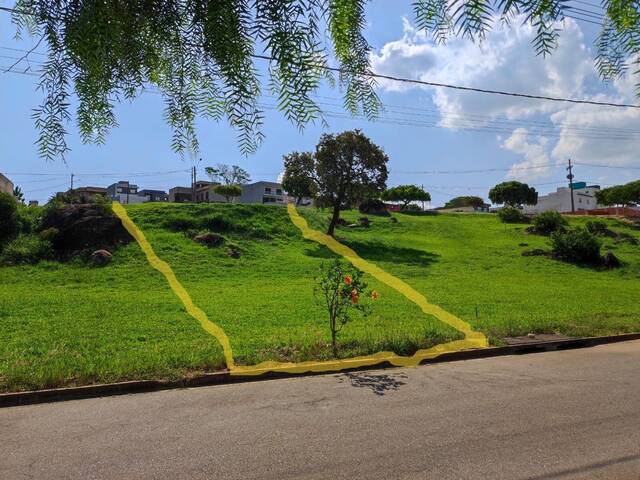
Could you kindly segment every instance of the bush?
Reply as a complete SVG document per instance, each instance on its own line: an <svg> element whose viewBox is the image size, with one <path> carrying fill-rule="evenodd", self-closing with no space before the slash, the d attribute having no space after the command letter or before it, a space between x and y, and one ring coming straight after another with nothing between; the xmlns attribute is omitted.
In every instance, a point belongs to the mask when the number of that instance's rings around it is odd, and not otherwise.
<svg viewBox="0 0 640 480"><path fill-rule="evenodd" d="M3 192L0 192L0 248L18 234L20 227L20 222L17 212L18 208L18 204L13 196Z"/></svg>
<svg viewBox="0 0 640 480"><path fill-rule="evenodd" d="M529 223L529 218L525 215L524 215L520 209L513 207L507 206L498 211L497 215L501 222L506 223Z"/></svg>
<svg viewBox="0 0 640 480"><path fill-rule="evenodd" d="M7 244L0 258L0 263L7 265L35 264L42 260L51 259L53 256L53 248L51 243L36 236L30 235L22 235Z"/></svg>
<svg viewBox="0 0 640 480"><path fill-rule="evenodd" d="M552 250L555 257L570 262L595 264L600 262L601 258L600 250L601 248L601 242L592 234L584 228L576 228L578 229L563 232L559 231L552 234L551 239Z"/></svg>
<svg viewBox="0 0 640 480"><path fill-rule="evenodd" d="M586 222L586 227L587 231L594 235L606 235L609 231L608 227L606 222L602 220L590 220Z"/></svg>
<svg viewBox="0 0 640 480"><path fill-rule="evenodd" d="M389 213L386 209L384 202L382 200L373 198L371 199L367 199L360 203L359 208L360 213L367 214L380 215L384 215L388 217Z"/></svg>
<svg viewBox="0 0 640 480"><path fill-rule="evenodd" d="M234 225L232 221L228 218L222 215L214 215L206 217L202 220L202 226L212 231L219 232L228 232L234 229Z"/></svg>
<svg viewBox="0 0 640 480"><path fill-rule="evenodd" d="M547 235L560 231L564 231L567 224L567 222L565 218L557 212L553 211L546 211L534 216L533 223L536 233Z"/></svg>

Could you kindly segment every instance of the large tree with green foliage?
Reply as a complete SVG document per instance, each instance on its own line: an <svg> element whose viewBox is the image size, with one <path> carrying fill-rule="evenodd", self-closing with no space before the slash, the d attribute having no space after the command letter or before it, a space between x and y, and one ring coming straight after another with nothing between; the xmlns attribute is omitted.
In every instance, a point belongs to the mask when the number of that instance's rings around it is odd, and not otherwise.
<svg viewBox="0 0 640 480"><path fill-rule="evenodd" d="M626 184L609 187L596 192L596 198L598 203L602 205L609 206L620 205L624 206L632 204L640 204L640 179Z"/></svg>
<svg viewBox="0 0 640 480"><path fill-rule="evenodd" d="M421 188L415 185L400 185L398 186L392 187L386 190L382 193L381 198L386 201L396 202L400 202L403 210L412 202L417 201L431 201L431 197L429 193L425 191Z"/></svg>
<svg viewBox="0 0 640 480"><path fill-rule="evenodd" d="M316 183L313 177L314 167L314 157L312 152L294 152L284 156L284 167L285 169L282 181L283 189L290 195L296 198L296 205L299 205L303 198L310 198L314 197L317 191Z"/></svg>
<svg viewBox="0 0 640 480"><path fill-rule="evenodd" d="M174 132L172 144L175 151L198 150L195 122L199 116L227 121L238 130L241 152L252 152L262 140L263 113L258 102L262 84L257 63L267 65L269 90L277 97L277 106L290 121L301 127L322 115L312 95L324 77L335 71L345 94L345 107L352 113L362 112L369 117L376 117L380 106L369 64L370 47L362 32L367 23L364 0L176 0L122 1L16 0L13 18L20 34L25 28L45 43L49 54L40 79L45 98L34 115L39 134L39 153L47 159L62 158L67 150L66 125L70 118L70 98L75 93L79 100L76 116L83 141L103 143L110 128L118 124L113 112L116 102L136 98L145 89L159 90L165 100L165 115ZM440 42L453 35L480 41L495 25L524 20L535 28L533 46L537 54L546 55L555 49L563 17L571 6L562 0L535 1L513 0L417 0L413 1L416 25ZM598 71L605 80L622 75L631 63L637 76L640 56L640 20L637 1L603 0L603 26L596 42ZM329 70L327 59L331 55L337 60L338 68Z"/></svg>
<svg viewBox="0 0 640 480"><path fill-rule="evenodd" d="M444 208L458 208L467 207L480 208L484 206L484 201L482 198L475 196L458 196L460 197L455 197L448 201L444 206Z"/></svg>
<svg viewBox="0 0 640 480"><path fill-rule="evenodd" d="M537 191L533 187L529 187L526 183L522 183L517 181L509 181L507 182L503 182L493 187L489 192L489 199L495 204L505 204L513 207L517 207L523 205L534 205L537 203L538 195Z"/></svg>
<svg viewBox="0 0 640 480"><path fill-rule="evenodd" d="M378 195L385 189L388 176L387 164L388 158L382 149L374 143L359 130L347 131L337 135L327 134L322 136L316 149L315 158L315 166L313 174L318 188L318 194L325 204L332 208L332 215L327 231L327 235L333 235L340 213L341 209L350 207L362 199Z"/></svg>

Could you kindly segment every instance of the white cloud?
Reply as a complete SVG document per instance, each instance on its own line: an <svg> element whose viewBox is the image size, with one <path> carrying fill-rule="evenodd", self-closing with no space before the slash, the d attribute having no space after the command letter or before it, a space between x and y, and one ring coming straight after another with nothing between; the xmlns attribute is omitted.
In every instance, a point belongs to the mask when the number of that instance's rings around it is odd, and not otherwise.
<svg viewBox="0 0 640 480"><path fill-rule="evenodd" d="M578 24L570 19L565 20L557 49L547 58L535 56L531 43L534 31L516 20L510 28L501 27L491 31L480 45L461 39L453 38L445 45L436 45L404 19L402 38L384 45L371 59L374 71L384 74L415 78L427 81L559 97L586 98L603 101L635 103L634 79L626 77L615 82L606 91L593 66L593 58ZM498 139L502 148L522 156L522 161L515 164L507 176L522 178L526 176L516 168L540 165L544 168L533 170L526 178L543 178L551 173L550 165L567 160L568 156L579 162L624 165L638 162L637 152L640 145L640 136L631 132L640 130L640 110L581 105L458 91L382 80L379 85L383 90L401 92L419 88L429 93L441 116L439 125L452 129L473 126L484 126L497 118L504 138ZM505 120L516 121L515 128Z"/></svg>
<svg viewBox="0 0 640 480"><path fill-rule="evenodd" d="M525 128L519 128L513 131L512 135L501 144L502 148L523 156L524 161L513 165L511 169L507 174L507 178L529 181L546 177L550 172L550 168L551 162L547 150L548 139L545 137L539 137L531 142L528 132Z"/></svg>

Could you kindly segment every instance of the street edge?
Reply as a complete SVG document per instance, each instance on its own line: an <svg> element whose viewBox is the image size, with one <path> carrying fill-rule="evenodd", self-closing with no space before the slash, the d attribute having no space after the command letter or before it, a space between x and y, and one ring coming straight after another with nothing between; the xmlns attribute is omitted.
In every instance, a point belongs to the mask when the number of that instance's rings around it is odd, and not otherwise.
<svg viewBox="0 0 640 480"><path fill-rule="evenodd" d="M337 374L348 371L358 371L388 368L397 368L386 361L376 365L330 372L309 372L297 373L269 372L259 376L245 375L231 375L228 370L173 380L143 380L91 385L75 387L68 387L19 392L0 393L0 408L73 400L183 388L240 383L331 374ZM442 354L438 357L421 361L420 365L512 355L517 355L549 351L583 348L612 343L636 340L640 340L640 332L594 337L586 337L477 349L463 350Z"/></svg>

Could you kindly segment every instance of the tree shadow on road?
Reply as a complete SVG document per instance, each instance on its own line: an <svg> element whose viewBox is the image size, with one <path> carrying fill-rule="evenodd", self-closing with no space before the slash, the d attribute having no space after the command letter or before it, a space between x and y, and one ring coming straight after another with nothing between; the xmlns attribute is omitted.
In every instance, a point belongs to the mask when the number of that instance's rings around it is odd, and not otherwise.
<svg viewBox="0 0 640 480"><path fill-rule="evenodd" d="M338 375L337 377L342 382L345 378L349 380L352 386L358 388L366 388L370 390L375 394L379 396L383 396L390 391L397 391L401 386L407 383L398 379L406 379L408 375L402 374L395 374L391 375L387 374L373 374L365 372L351 372Z"/></svg>

